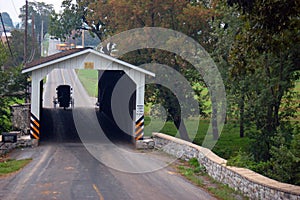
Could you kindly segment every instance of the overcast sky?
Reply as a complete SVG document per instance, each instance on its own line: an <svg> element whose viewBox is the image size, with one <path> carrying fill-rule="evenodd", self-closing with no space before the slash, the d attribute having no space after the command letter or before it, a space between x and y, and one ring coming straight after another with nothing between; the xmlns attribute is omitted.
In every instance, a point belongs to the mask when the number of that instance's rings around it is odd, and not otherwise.
<svg viewBox="0 0 300 200"><path fill-rule="evenodd" d="M0 0L0 12L6 12L9 14L12 19L12 20L14 23L22 21L18 18L18 16L20 13L20 8L24 5L26 1L24 0ZM57 13L58 12L59 12L62 0L34 0L37 2L44 2L47 4L52 4ZM35 2L32 0L27 0L30 2Z"/></svg>

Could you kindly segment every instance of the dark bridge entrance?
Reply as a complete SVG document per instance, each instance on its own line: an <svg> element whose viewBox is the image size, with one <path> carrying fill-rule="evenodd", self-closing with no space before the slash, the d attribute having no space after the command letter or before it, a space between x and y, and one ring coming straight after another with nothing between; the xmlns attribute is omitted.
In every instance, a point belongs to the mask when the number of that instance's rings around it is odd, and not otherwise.
<svg viewBox="0 0 300 200"><path fill-rule="evenodd" d="M126 140L133 140L133 133L135 124L134 121L135 110L136 100L136 85L131 79L124 71L118 70L107 70L99 72L98 95L98 101L99 109L98 118L100 122L101 126L108 137L117 138L117 137L122 138Z"/></svg>

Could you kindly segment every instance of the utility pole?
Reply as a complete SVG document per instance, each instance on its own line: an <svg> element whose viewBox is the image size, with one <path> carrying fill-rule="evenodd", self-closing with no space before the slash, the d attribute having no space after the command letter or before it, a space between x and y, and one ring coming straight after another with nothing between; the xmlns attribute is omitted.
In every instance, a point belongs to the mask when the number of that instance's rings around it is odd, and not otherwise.
<svg viewBox="0 0 300 200"><path fill-rule="evenodd" d="M35 22L34 13L32 13L32 21L31 26L32 24L32 46L34 53L35 51L34 52L35 48Z"/></svg>
<svg viewBox="0 0 300 200"><path fill-rule="evenodd" d="M25 22L24 39L24 59L23 64L24 62L24 68L27 62L27 32L28 26L27 28L28 24L28 0L26 0L25 7ZM27 79L27 82L25 92L25 103L29 103L30 101L30 84Z"/></svg>
<svg viewBox="0 0 300 200"><path fill-rule="evenodd" d="M43 33L43 28L44 24L43 17L42 15L42 19L41 32L41 56L44 56L43 42L44 38Z"/></svg>
<svg viewBox="0 0 300 200"><path fill-rule="evenodd" d="M86 30L82 29L82 47L84 48L85 47L84 43L85 37L85 31Z"/></svg>
<svg viewBox="0 0 300 200"><path fill-rule="evenodd" d="M25 9L25 24L24 39L24 62L23 60L24 64L25 65L27 61L27 30L28 26L27 28L28 14L28 0L26 0Z"/></svg>

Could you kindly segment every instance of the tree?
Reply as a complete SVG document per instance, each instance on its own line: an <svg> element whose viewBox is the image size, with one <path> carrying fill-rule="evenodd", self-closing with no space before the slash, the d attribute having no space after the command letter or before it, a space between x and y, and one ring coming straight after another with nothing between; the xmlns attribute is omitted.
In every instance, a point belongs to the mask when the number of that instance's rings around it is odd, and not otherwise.
<svg viewBox="0 0 300 200"><path fill-rule="evenodd" d="M0 66L2 67L8 58L8 53L6 47L2 44L4 43L0 43Z"/></svg>
<svg viewBox="0 0 300 200"><path fill-rule="evenodd" d="M10 130L11 126L10 117L9 107L12 103L16 102L18 98L20 98L24 97L24 93L26 82L26 76L21 73L21 67L4 67L5 63L9 59L7 49L1 42L0 44L0 67L1 65L0 72L0 127L0 132L6 131Z"/></svg>
<svg viewBox="0 0 300 200"><path fill-rule="evenodd" d="M81 0L77 0L75 4L70 0L63 0L61 7L63 8L63 12L59 14L53 12L51 16L50 29L50 35L65 41L71 37L73 39L81 34L81 30L88 30L92 35L96 35L100 41L102 41L106 33L105 23L101 20L105 19L99 16L99 15L91 21L91 17L93 17L96 12L98 13L99 11L90 9L90 5L95 4L102 4L101 10L105 10L104 6L106 5L105 1ZM109 12L109 8L107 6L107 13ZM73 34L75 30L76 34Z"/></svg>
<svg viewBox="0 0 300 200"><path fill-rule="evenodd" d="M0 78L1 76L0 83L0 132L7 131L11 130L10 109L10 105L20 102L20 98L21 99L24 97L25 93L24 94L26 82L27 81L26 76L21 73L21 69L20 65L19 67L15 67L5 68L0 69Z"/></svg>
<svg viewBox="0 0 300 200"><path fill-rule="evenodd" d="M293 133L293 137L287 138L285 133L281 132L273 138L274 145L271 147L270 152L271 156L270 161L267 162L268 169L263 172L268 176L276 180L292 184L300 185L300 169L299 165L300 161L300 139L299 128L298 130L289 126L285 130Z"/></svg>
<svg viewBox="0 0 300 200"><path fill-rule="evenodd" d="M54 9L52 4L47 4L43 2L39 2L33 1L35 2L29 2L28 5L28 18L31 22L28 26L29 34L30 32L31 36L35 36L34 40L39 44L41 44L45 34L49 31L50 17L52 12L53 14L54 10ZM25 22L26 8L24 4L24 6L20 8L20 13L19 18L23 19L22 20L23 27L20 28L24 28ZM32 33L32 26L34 26L34 33ZM35 22L34 23L34 24L31 23Z"/></svg>
<svg viewBox="0 0 300 200"><path fill-rule="evenodd" d="M191 1L183 10L183 12L178 15L179 25L179 31L183 32L191 37L197 41L206 51L210 52L213 50L214 42L213 38L211 34L212 30L212 23L214 19L215 14L215 4L211 1ZM207 83L204 83L203 80L197 80L197 82L202 82L202 86L209 88L211 105L212 129L213 139L216 140L219 138L219 126L217 121L218 107L218 103L213 92L215 91L212 86L216 84L211 84L210 89L207 85ZM189 78L189 80L192 84L193 80ZM202 101L206 98L202 97ZM194 82L193 84L198 84ZM201 101L198 102L201 104Z"/></svg>
<svg viewBox="0 0 300 200"><path fill-rule="evenodd" d="M228 113L240 120L240 134L244 136L244 130L251 139L250 149L246 154L250 159L253 169L277 180L295 184L299 184L299 154L295 152L299 149L299 136L298 121L291 120L295 115L297 104L294 89L295 83L299 78L299 54L295 53L299 50L299 6L296 1L279 1L273 0L257 1L232 0L218 4L214 24L213 36L216 41L214 48L214 58L222 72L226 84L227 98L231 108Z"/></svg>
<svg viewBox="0 0 300 200"><path fill-rule="evenodd" d="M247 103L247 97L249 97L249 91L251 91L250 87L253 80L253 71L255 70L249 67L249 62L246 56L252 51L256 51L250 46L244 47L245 43L249 42L249 36L247 32L250 28L244 24L240 25L234 36L234 41L232 45L232 48L228 56L228 61L230 65L234 66L229 71L229 78L228 80L235 83L230 85L230 92L234 95L235 99L234 99L239 111L240 135L240 137L244 137L245 131L246 120L250 121L255 120L250 118L246 119L246 115Z"/></svg>
<svg viewBox="0 0 300 200"><path fill-rule="evenodd" d="M12 36L12 38L10 41L11 48L14 56L9 59L8 58L4 64L7 67L18 66L22 64L24 59L24 50L23 52L24 46L24 32L25 31L16 29L11 32ZM38 48L37 44L34 45L36 46L33 46L32 37L28 37L28 43L27 47L29 51L30 49L30 54L29 61L40 57L40 54L36 53L37 52L33 50Z"/></svg>
<svg viewBox="0 0 300 200"><path fill-rule="evenodd" d="M299 47L299 36L296 31L295 27L299 26L299 21L295 1L283 1L279 2L271 0L261 2L259 1L227 1L231 7L220 4L218 8L218 14L214 23L216 39L217 41L214 53L215 60L224 67L223 74L226 79L228 92L230 101L233 108L238 106L239 112L238 117L240 121L240 135L244 136L244 125L248 125L249 130L254 130L250 127L255 124L257 131L251 134L254 140L252 153L255 155L256 160L268 160L271 156L269 151L272 145L272 138L277 134L278 128L282 120L287 120L283 117L293 116L293 112L291 108L284 108L283 97L287 97L299 75L296 66L300 64L295 52ZM288 12L286 8L291 8Z"/></svg>
<svg viewBox="0 0 300 200"><path fill-rule="evenodd" d="M187 4L187 5L183 10L177 17L179 21L178 23L180 28L178 29L187 35L191 37L200 43L201 45L206 51L211 52L212 50L213 42L214 42L211 38L212 27L211 25L215 15L215 10L212 6L214 5L209 4L205 4L204 0L199 2L200 3Z"/></svg>
<svg viewBox="0 0 300 200"><path fill-rule="evenodd" d="M8 118L7 111L7 106L3 97L1 97L0 100L0 132L2 132L8 130L9 126L9 122L7 118ZM8 53L5 47L4 45L3 47L3 43L0 43L0 67L1 65L0 71L0 75L4 74L3 73L3 65L6 61L8 57ZM6 85L3 82L2 75L0 81L1 86L2 84ZM0 94L3 93L0 88Z"/></svg>
<svg viewBox="0 0 300 200"><path fill-rule="evenodd" d="M231 63L230 54L233 49L231 48L235 42L237 36L240 31L243 24L242 16L240 14L240 10L236 7L228 7L227 2L221 2L216 5L216 9L214 18L212 24L213 30L210 32L212 40L214 40L212 52L212 56L220 71L226 88L227 94L228 109L227 110L227 116L230 120L234 120L239 119L240 125L240 137L244 137L245 122L244 118L245 104L246 100L245 97L247 89L245 88L249 85L247 77L245 73L245 62L242 60L238 60L239 62L235 63ZM235 64L239 66L234 68L231 66Z"/></svg>
<svg viewBox="0 0 300 200"><path fill-rule="evenodd" d="M251 99L255 100L251 106L253 110L255 123L257 128L261 132L254 135L256 147L252 150L257 160L268 160L271 156L269 151L272 145L271 138L276 135L282 120L285 120L280 116L289 117L292 113L289 109L281 110L284 95L292 89L299 76L299 70L295 52L299 47L299 35L296 27L300 27L298 15L299 5L294 1L279 1L269 0L264 2L256 1L253 4L253 8L245 16L245 28L246 32L242 35L248 35L248 40L241 43L244 52L248 52L244 56L247 62L247 66L253 71L251 73L256 75L256 86L251 88ZM232 53L232 57L239 58L236 53ZM251 51L247 51L250 47Z"/></svg>
<svg viewBox="0 0 300 200"><path fill-rule="evenodd" d="M51 16L49 32L51 36L54 36L63 40L64 41L71 36L73 31L76 30L80 29L83 27L83 23L82 19L83 15L83 10L79 10L77 4L72 4L72 0L64 0L62 3L61 7L63 8L63 12L61 14L57 14L53 12L52 12Z"/></svg>

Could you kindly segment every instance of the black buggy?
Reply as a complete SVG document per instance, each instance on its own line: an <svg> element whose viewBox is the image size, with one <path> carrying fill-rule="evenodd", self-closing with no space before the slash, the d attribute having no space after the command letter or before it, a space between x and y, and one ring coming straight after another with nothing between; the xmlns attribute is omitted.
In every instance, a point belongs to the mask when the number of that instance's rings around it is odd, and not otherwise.
<svg viewBox="0 0 300 200"><path fill-rule="evenodd" d="M74 100L71 95L72 94L72 90L71 86L67 85L59 85L56 89L57 97L55 97L53 98L54 108L56 108L56 105L59 104L59 107L63 107L65 109L71 106L73 109L74 105Z"/></svg>

